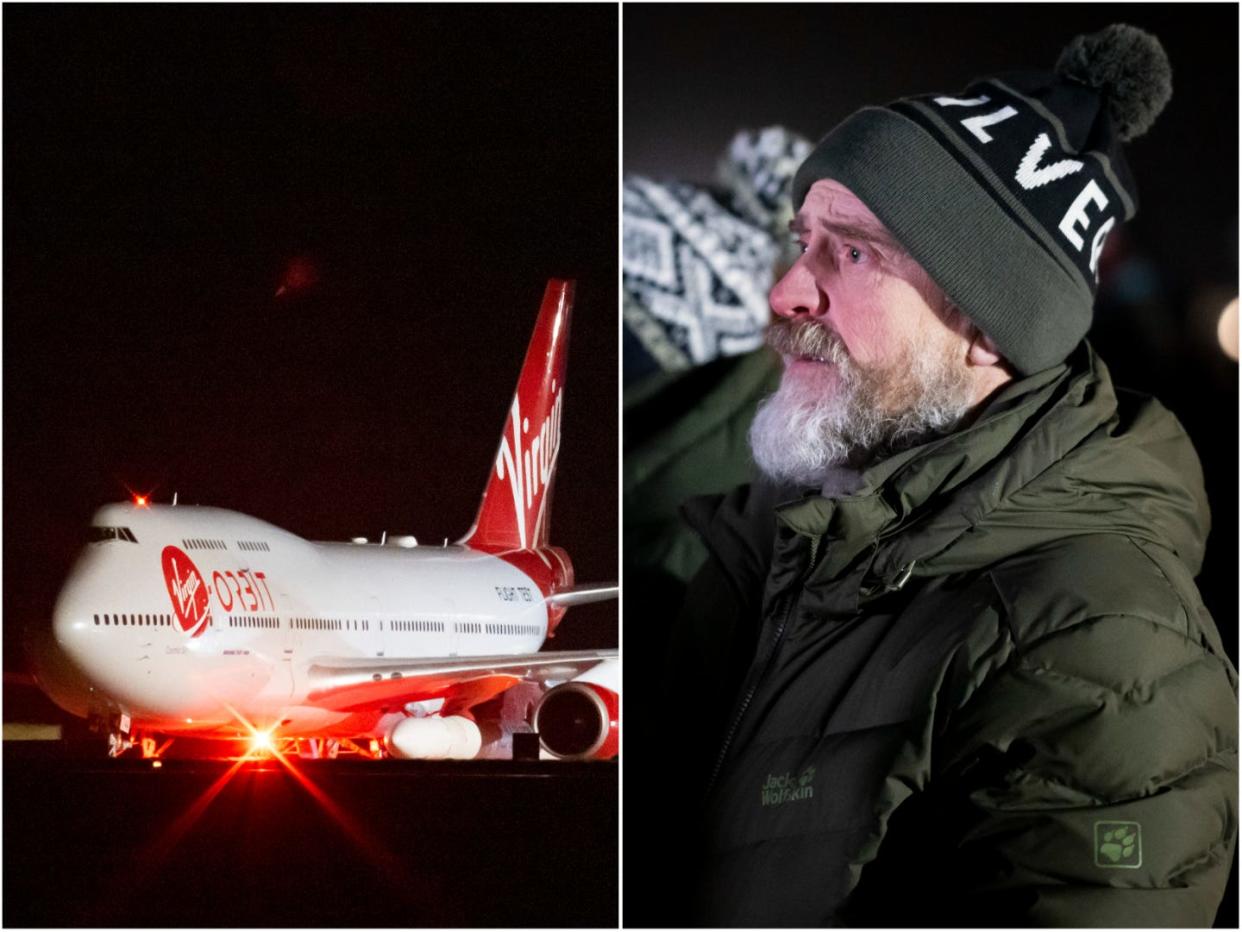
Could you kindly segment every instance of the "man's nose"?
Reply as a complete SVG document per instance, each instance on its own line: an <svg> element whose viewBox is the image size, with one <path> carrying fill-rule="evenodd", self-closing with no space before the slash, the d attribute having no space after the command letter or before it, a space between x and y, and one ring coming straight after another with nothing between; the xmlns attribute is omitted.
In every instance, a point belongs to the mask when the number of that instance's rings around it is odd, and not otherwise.
<svg viewBox="0 0 1242 932"><path fill-rule="evenodd" d="M806 267L804 261L798 260L772 288L769 294L769 302L773 311L780 316L789 318L804 314L818 317L826 314L829 306L828 296L820 287L813 274Z"/></svg>

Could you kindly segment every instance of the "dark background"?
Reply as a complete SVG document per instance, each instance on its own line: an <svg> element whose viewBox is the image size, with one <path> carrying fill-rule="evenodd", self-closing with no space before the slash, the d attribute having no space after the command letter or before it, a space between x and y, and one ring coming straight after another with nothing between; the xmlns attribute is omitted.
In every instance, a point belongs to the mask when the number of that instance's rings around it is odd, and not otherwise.
<svg viewBox="0 0 1242 932"><path fill-rule="evenodd" d="M72 762L5 753L4 927L298 928L443 927L614 927L617 919L616 806L618 772L615 762L383 761L293 761L306 786L273 760L245 764L226 780L229 763L170 759L157 771L140 759ZM212 785L221 787L204 809Z"/></svg>
<svg viewBox="0 0 1242 932"><path fill-rule="evenodd" d="M410 532L429 544L460 537L473 520L548 276L577 278L561 459L552 514L552 541L570 551L581 582L616 579L616 391L617 11L614 7L28 6L4 10L4 670L24 670L22 635L44 625L96 507L136 492L235 509L315 540ZM571 611L550 648L605 647L617 644L616 604Z"/></svg>
<svg viewBox="0 0 1242 932"><path fill-rule="evenodd" d="M1201 457L1214 522L1198 584L1236 666L1238 654L1238 367L1218 349L1217 320L1226 303L1237 295L1238 225L1238 7L1232 4L1013 5L1009 4L627 6L624 18L623 171L711 184L717 164L735 131L781 124L814 141L859 107L932 91L952 94L977 76L1028 68L1050 68L1072 36L1128 21L1158 36L1172 62L1174 97L1152 129L1126 147L1140 199L1138 216L1110 238L1102 263L1096 323L1089 336L1121 385L1157 395L1184 423ZM625 917L645 917L642 876L651 863L639 838L631 839ZM1217 923L1237 926L1236 868ZM629 813L642 813L640 801L628 795ZM638 649L637 633L630 627L630 654ZM647 675L631 662L631 677ZM694 727L691 719L669 727Z"/></svg>

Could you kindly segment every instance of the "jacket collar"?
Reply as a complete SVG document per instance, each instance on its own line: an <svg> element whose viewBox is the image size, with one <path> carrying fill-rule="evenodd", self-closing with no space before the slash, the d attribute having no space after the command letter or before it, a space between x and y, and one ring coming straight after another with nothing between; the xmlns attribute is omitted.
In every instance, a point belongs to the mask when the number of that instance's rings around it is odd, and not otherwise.
<svg viewBox="0 0 1242 932"><path fill-rule="evenodd" d="M1180 423L1158 401L1132 392L1115 393L1106 367L1085 341L1064 364L1002 387L971 424L954 433L889 458L864 470L857 492L839 497L756 485L688 504L685 513L748 602L766 590L769 601L790 585L805 583L802 599L820 613L852 615L862 606L904 586L911 579L975 570L1020 552L1073 535L1120 534L1175 553L1193 577L1200 567L1210 520L1198 458Z"/></svg>
<svg viewBox="0 0 1242 932"><path fill-rule="evenodd" d="M1111 399L1112 390L1094 352L1084 343L1068 362L1003 386L971 424L958 431L892 456L865 469L858 492L835 500L814 492L776 508L778 531L769 583L777 585L793 566L806 563L801 551L810 545L817 558L807 581L808 594L816 603L816 610L831 615L851 615L866 603L901 588L913 576L934 574L933 558L980 521L1010 492L1037 476L1100 425L1102 411L1079 417L1067 416L1104 388ZM1099 398L1110 412L1116 403Z"/></svg>

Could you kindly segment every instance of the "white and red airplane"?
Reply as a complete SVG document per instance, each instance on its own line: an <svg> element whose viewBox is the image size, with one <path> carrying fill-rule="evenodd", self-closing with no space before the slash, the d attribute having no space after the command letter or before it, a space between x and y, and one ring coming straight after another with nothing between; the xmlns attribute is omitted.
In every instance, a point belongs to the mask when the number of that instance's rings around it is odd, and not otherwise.
<svg viewBox="0 0 1242 932"><path fill-rule="evenodd" d="M89 542L54 605L53 649L36 663L36 678L57 704L106 728L112 756L135 746L152 756L157 735L247 739L258 745L295 745L304 756L334 756L340 748L404 758L469 758L507 755L514 733L536 731L547 754L567 758L608 758L617 754L619 671L616 651L540 652L570 605L617 597L616 585L576 586L569 555L548 541L550 497L559 448L572 282L552 280L547 288L476 520L460 542L443 546L417 546L412 537L386 539L381 543L314 543L253 517L223 509L134 502L104 506L94 515Z"/></svg>

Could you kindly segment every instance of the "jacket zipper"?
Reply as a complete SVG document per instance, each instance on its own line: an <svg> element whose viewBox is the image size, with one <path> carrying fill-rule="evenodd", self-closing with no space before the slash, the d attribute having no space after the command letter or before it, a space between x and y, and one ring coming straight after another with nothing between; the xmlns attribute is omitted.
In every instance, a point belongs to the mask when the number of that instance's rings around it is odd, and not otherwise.
<svg viewBox="0 0 1242 932"><path fill-rule="evenodd" d="M734 738L748 708L779 650L791 614L798 601L797 597L805 580L814 569L821 538L815 536L811 542L810 557L807 567L792 587L785 599L784 610L781 620L774 633L771 646L759 672L751 678L751 683L742 698L721 746L706 789L705 798L709 798L721 771Z"/></svg>

